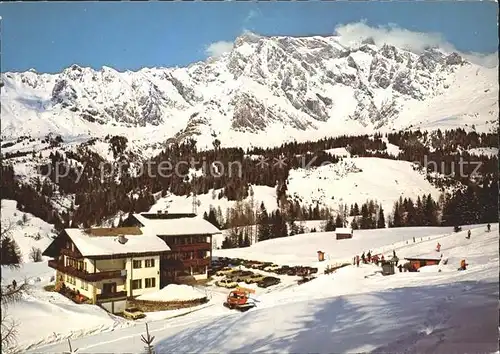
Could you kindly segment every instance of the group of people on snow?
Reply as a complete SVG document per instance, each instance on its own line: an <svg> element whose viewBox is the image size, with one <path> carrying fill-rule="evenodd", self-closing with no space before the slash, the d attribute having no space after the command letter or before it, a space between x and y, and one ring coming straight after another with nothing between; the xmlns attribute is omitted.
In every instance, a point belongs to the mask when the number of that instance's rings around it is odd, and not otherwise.
<svg viewBox="0 0 500 354"><path fill-rule="evenodd" d="M361 257L358 255L355 256L353 260L353 264L358 266L359 268L360 260L365 264L372 263L376 263L374 264L379 265L379 263L381 263L385 262L385 257L382 253L379 258L379 254L373 255L372 255L371 251L368 251L365 256L365 252L362 253ZM399 260L396 255L395 251L393 249L393 256L392 261L395 262L396 266L397 266Z"/></svg>
<svg viewBox="0 0 500 354"><path fill-rule="evenodd" d="M365 256L365 252L362 253L361 257L358 255L355 256L353 260L353 264L359 267L360 259L364 264L373 263L377 264L385 262L385 258L383 254L379 255L372 255L372 251L368 251ZM401 273L405 268L405 272L409 264L404 265L400 264L398 266L399 259L396 255L395 249L393 251L393 256L391 260L399 270ZM460 262L460 268L457 270L466 270L468 265L464 259ZM435 251L440 252L441 250L441 245L438 241ZM466 239L471 239L471 230L468 230L467 234ZM487 227L487 232L491 232L491 226L488 222ZM444 256L441 254L441 258Z"/></svg>

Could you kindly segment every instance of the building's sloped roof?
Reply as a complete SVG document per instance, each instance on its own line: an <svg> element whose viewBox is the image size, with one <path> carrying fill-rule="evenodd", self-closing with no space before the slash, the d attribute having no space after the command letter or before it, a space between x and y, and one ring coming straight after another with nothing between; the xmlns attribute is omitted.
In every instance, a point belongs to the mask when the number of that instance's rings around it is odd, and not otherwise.
<svg viewBox="0 0 500 354"><path fill-rule="evenodd" d="M340 234L352 234L352 229L350 228L336 228L335 231L335 233Z"/></svg>
<svg viewBox="0 0 500 354"><path fill-rule="evenodd" d="M74 228L65 229L65 231L74 243L83 256L102 256L118 254L156 252L170 251L169 246L161 239L149 230L143 228L139 229L141 233L134 232L129 234L122 234L126 237L127 242L123 244L119 242L115 232L108 232L111 229L96 229L92 229L90 233L85 230ZM105 233L100 231L105 230Z"/></svg>
<svg viewBox="0 0 500 354"><path fill-rule="evenodd" d="M134 214L134 217L149 231L159 236L197 235L212 235L222 233L219 229L206 220L198 217L183 217L171 219L149 219L140 214Z"/></svg>

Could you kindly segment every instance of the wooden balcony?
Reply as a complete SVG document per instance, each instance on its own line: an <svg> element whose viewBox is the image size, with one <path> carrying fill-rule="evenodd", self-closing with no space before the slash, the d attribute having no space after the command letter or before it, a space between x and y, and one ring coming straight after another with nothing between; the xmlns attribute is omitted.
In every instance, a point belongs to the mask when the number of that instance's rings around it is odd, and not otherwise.
<svg viewBox="0 0 500 354"><path fill-rule="evenodd" d="M183 252L195 251L202 250L210 251L211 247L211 244L207 242L203 242L205 243L201 243L181 244L175 244L169 245L172 251Z"/></svg>
<svg viewBox="0 0 500 354"><path fill-rule="evenodd" d="M114 299L121 299L119 298L125 299L127 296L127 291L119 291L121 292L107 293L97 294L96 297L96 301L100 301Z"/></svg>
<svg viewBox="0 0 500 354"><path fill-rule="evenodd" d="M79 252L71 250L72 249L62 248L60 252L61 252L62 255L65 255L69 257L77 259L81 259L83 258L81 254Z"/></svg>
<svg viewBox="0 0 500 354"><path fill-rule="evenodd" d="M57 270L61 272L89 282L94 282L108 279L119 278L126 278L126 270L120 270L106 271L94 273L90 273L84 270L80 270L70 267L64 266L64 264L55 260L49 260L48 265L52 268Z"/></svg>
<svg viewBox="0 0 500 354"><path fill-rule="evenodd" d="M182 263L186 266L208 266L210 263L210 258L205 258L201 259L190 259L182 260Z"/></svg>
<svg viewBox="0 0 500 354"><path fill-rule="evenodd" d="M196 259L173 260L161 260L160 265L161 269L170 269L181 270L187 267L194 266L208 266L210 263L210 258L206 257L208 258Z"/></svg>

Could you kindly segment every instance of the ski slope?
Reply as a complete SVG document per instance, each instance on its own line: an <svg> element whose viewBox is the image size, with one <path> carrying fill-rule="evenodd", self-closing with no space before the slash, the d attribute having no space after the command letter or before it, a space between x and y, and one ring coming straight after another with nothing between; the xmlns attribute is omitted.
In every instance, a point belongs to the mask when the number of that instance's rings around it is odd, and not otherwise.
<svg viewBox="0 0 500 354"><path fill-rule="evenodd" d="M428 242L430 251L433 246L429 239L434 240L442 237L443 233L449 234L453 231L453 227L410 227L406 228L397 228L366 230L354 230L352 240L336 240L335 232L318 232L279 238L257 243L247 248L214 250L212 255L216 256L259 260L291 265L309 265L321 268L330 263L346 262L351 263L354 257L364 252L372 251L372 253L386 252L392 254L393 249L398 252L409 247L413 242L414 236L419 244L423 241ZM326 262L318 262L317 251L325 252Z"/></svg>
<svg viewBox="0 0 500 354"><path fill-rule="evenodd" d="M356 203L360 206L368 200L373 200L381 204L385 212L387 218L392 211L394 204L401 196L415 200L420 196L431 194L434 200L438 200L441 191L426 180L425 175L414 170L411 162L394 160L389 159L357 157L358 158L344 158L341 162L312 168L302 168L290 170L287 187L287 195L306 206L318 204L338 211L340 203L350 205ZM251 185L253 195L244 199L243 203L250 203L253 210L257 210L263 202L267 212L278 209L276 198L276 189L272 187ZM197 195L197 212L200 217L212 207L216 208L220 207L224 217L228 208L235 208L237 201L229 201L226 197L218 198L220 190L210 190L207 194ZM157 200L155 204L151 207L150 212L155 212L159 210L175 210L175 212L193 212L193 199L189 196L182 196L168 195ZM312 161L305 161L305 166Z"/></svg>
<svg viewBox="0 0 500 354"><path fill-rule="evenodd" d="M194 312L185 311L183 316L168 319L164 312L161 316L149 316L145 319L128 325L116 325L114 330L90 336L81 336L73 329L72 346L81 353L124 352L139 352L144 348L139 336L145 332L144 322L149 321L150 333L156 337L155 344L159 352L359 352L367 351L412 352L493 352L497 350L498 265L498 224L494 224L490 233L485 232L485 225L470 226L473 235L470 240L465 239L466 231L453 233L447 228L384 229L358 236L360 240L342 240L345 244L352 243L350 247L331 247L331 258L340 258L367 250L384 249L386 257L390 256L393 247L399 242L396 252L399 257L426 255L438 256L433 247L439 242L444 259L448 259L447 265L425 267L418 273L398 273L385 277L376 272L381 269L374 265L348 266L329 275L319 274L317 279L303 285L256 293L257 307L243 314L230 311L222 306L223 292L211 291L211 301ZM310 238L305 235L290 237L279 240L280 246L273 240L262 242L259 251L255 246L248 249L249 257L259 259L274 252L278 253L290 243L288 251L295 249L294 256L304 264L314 261L302 247L319 248L320 235L309 234ZM48 336L54 325L47 323L42 329L33 321L25 317L20 333L20 341L25 347L38 342L31 352L48 353L68 351L67 341L40 347L43 342L50 343ZM470 267L464 272L457 271L460 259L466 259ZM33 332L33 325L38 328L38 339L24 336ZM227 255L237 256L242 250L224 250ZM35 312L31 312L32 318L42 318ZM81 321L81 333L88 323ZM18 304L18 310L22 312L23 304ZM67 316L75 315L66 311Z"/></svg>

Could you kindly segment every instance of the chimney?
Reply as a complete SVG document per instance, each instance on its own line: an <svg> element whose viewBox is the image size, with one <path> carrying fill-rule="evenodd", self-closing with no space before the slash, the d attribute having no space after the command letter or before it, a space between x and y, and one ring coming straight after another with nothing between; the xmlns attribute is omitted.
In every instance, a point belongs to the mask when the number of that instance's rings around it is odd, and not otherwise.
<svg viewBox="0 0 500 354"><path fill-rule="evenodd" d="M119 234L121 235L118 235L118 242L121 244L125 244L128 240L123 234Z"/></svg>

